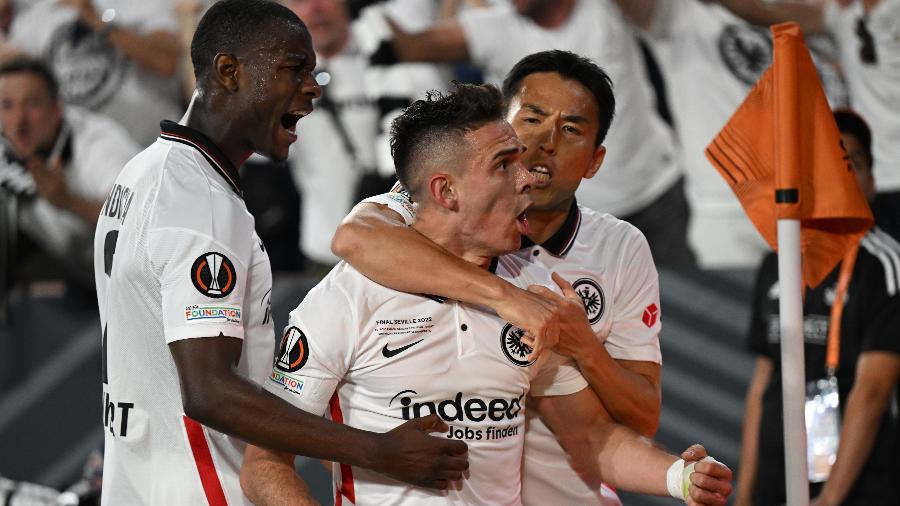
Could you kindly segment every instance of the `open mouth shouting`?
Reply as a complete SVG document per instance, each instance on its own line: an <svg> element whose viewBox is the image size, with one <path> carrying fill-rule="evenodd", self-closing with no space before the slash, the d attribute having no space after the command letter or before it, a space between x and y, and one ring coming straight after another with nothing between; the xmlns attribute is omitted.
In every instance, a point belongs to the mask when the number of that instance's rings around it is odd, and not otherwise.
<svg viewBox="0 0 900 506"><path fill-rule="evenodd" d="M292 111L286 113L281 116L281 125L291 142L293 142L297 140L296 126L300 119L309 114L310 110L298 110Z"/></svg>

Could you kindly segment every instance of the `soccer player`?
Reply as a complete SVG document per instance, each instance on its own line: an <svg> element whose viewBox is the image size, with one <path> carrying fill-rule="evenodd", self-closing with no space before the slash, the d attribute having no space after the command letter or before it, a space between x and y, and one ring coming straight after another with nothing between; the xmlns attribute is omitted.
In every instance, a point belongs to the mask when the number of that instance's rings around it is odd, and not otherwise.
<svg viewBox="0 0 900 506"><path fill-rule="evenodd" d="M601 475L615 485L638 492L666 495L667 469L674 464L677 497L682 499L680 460L661 451L629 429L607 421L604 408L570 360L550 352L531 360L520 329L508 324L488 308L427 295L395 291L370 280L348 264L340 263L293 311L266 389L315 414L325 413L355 427L382 431L413 417L436 412L451 426L445 437L469 442L470 472L443 492L410 487L363 469L340 465L335 470L335 503L370 504L520 504L520 473L525 423L525 397L543 415L583 474L593 482ZM443 97L436 92L409 107L392 125L392 149L399 179L420 204L414 230L465 262L521 283L552 284L547 270L526 256L498 256L517 249L529 225L524 213L532 201L529 194L537 179L519 160L523 147L511 126L503 119L501 93L492 86L461 85L456 92ZM293 470L293 455L248 447L241 481L254 504L302 504L309 494ZM724 504L730 489L730 471L720 463L704 462L697 465L690 496L696 504ZM550 292L548 299L571 325L592 334L581 298L567 285L565 298ZM705 457L705 450L698 446L696 457Z"/></svg>
<svg viewBox="0 0 900 506"><path fill-rule="evenodd" d="M548 51L527 56L513 67L504 82L507 117L527 149L521 159L535 178L531 193L536 204L528 210L529 232L516 256L544 266L565 278L583 298L593 333L563 332L557 351L573 357L614 420L648 436L656 432L660 408L659 293L657 273L643 234L628 223L578 205L574 195L582 179L591 177L598 171L606 153L603 142L614 115L615 102L610 80L596 64L570 52ZM334 237L335 252L373 279L385 285L414 293L423 291L494 308L504 319L552 342L538 317L548 311L531 293L517 289L502 279L458 261L407 227L380 202L412 221L412 206L402 193L393 193L358 206ZM606 504L613 495L610 490L588 488L566 462L563 450L541 419L533 419L526 436L524 498L527 503Z"/></svg>
<svg viewBox="0 0 900 506"><path fill-rule="evenodd" d="M190 48L197 79L197 95L181 124L163 121L161 138L126 164L102 209L95 237L95 267L103 340L103 423L106 430L103 504L151 505L244 504L238 478L245 442L374 469L396 478L427 486L441 486L433 480L458 477L467 464L464 443L427 436L427 431L447 429L436 416L409 422L384 435L353 429L302 412L259 388L271 368L275 342L269 305L272 278L268 258L244 203L237 168L253 151L284 161L298 121L312 110L312 101L321 94L312 74L316 62L307 28L288 8L264 0L225 0L214 5L200 21Z"/></svg>

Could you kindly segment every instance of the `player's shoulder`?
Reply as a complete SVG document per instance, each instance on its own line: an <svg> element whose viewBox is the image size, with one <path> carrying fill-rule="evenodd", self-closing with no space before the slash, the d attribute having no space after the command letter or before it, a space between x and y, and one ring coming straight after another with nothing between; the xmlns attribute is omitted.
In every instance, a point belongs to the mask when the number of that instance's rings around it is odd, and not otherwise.
<svg viewBox="0 0 900 506"><path fill-rule="evenodd" d="M240 194L218 175L201 153L192 147L161 139L150 149L154 151L141 162L147 164L146 170L156 172L158 188L154 210L155 226L159 228L177 228L192 229L216 238L223 235L245 234L249 236L254 226L253 219L247 210Z"/></svg>
<svg viewBox="0 0 900 506"><path fill-rule="evenodd" d="M637 227L608 213L603 213L579 204L579 209L581 216L581 223L579 232L576 240L583 243L595 244L602 243L606 247L628 247L638 243L647 243L644 235Z"/></svg>
<svg viewBox="0 0 900 506"><path fill-rule="evenodd" d="M873 227L861 240L858 261L861 268L875 271L878 278L883 277L884 285L888 296L896 296L900 291L900 244L891 236L877 227Z"/></svg>

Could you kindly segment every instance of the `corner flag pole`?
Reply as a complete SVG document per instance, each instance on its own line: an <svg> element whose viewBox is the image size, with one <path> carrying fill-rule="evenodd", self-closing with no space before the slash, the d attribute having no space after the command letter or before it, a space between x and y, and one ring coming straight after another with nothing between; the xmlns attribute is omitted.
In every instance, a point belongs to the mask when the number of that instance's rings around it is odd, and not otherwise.
<svg viewBox="0 0 900 506"><path fill-rule="evenodd" d="M805 506L809 504L806 428L805 423L805 374L802 287L803 283L801 267L800 242L800 219L779 219L777 223L778 243L778 259L780 298L779 303L781 346L782 384L785 461L786 498L788 506Z"/></svg>
<svg viewBox="0 0 900 506"><path fill-rule="evenodd" d="M801 181L800 170L804 162L800 147L804 119L798 106L800 99L799 71L796 64L798 47L796 43L784 43L776 30L772 30L779 51L775 51L773 65L776 92L774 98L775 118L775 206L776 210L780 297L779 302L781 350L786 496L788 506L808 506L809 500L805 414L805 374L802 289L804 283L801 262L801 224L799 210Z"/></svg>

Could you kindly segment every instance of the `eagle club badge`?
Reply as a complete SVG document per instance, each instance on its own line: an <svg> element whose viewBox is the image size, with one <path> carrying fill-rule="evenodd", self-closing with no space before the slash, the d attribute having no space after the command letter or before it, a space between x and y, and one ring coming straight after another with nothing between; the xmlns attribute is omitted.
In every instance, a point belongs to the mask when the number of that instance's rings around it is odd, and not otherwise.
<svg viewBox="0 0 900 506"><path fill-rule="evenodd" d="M534 360L529 361L527 357L532 351L531 347L522 342L525 331L510 324L506 324L501 332L501 347L508 359L515 365L521 367L526 367L532 364Z"/></svg>
<svg viewBox="0 0 900 506"><path fill-rule="evenodd" d="M212 298L223 298L232 292L237 282L237 277L233 263L223 254L216 252L208 252L198 257L194 262L191 268L191 280L196 289L201 293Z"/></svg>
<svg viewBox="0 0 900 506"><path fill-rule="evenodd" d="M605 296L603 291L599 284L590 278L580 278L573 283L573 288L581 298L585 308L588 318L590 324L596 324L602 317L605 310Z"/></svg>

